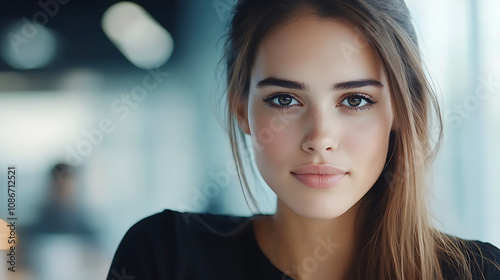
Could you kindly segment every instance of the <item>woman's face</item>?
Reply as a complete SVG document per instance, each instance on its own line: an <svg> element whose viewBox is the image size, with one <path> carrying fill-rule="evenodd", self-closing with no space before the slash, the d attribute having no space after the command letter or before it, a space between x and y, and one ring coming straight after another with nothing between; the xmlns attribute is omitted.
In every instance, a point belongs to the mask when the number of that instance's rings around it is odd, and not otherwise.
<svg viewBox="0 0 500 280"><path fill-rule="evenodd" d="M251 73L249 96L247 101L242 102L238 110L238 119L241 130L252 137L256 165L263 178L284 204L303 217L326 219L334 218L343 214L362 198L373 185L381 173L386 159L393 116L387 82L380 64L373 51L354 28L335 20L321 20L312 16L303 16L275 28L260 44ZM292 173L298 167L309 164L328 165L344 169L347 173L337 185L325 189L311 188Z"/></svg>

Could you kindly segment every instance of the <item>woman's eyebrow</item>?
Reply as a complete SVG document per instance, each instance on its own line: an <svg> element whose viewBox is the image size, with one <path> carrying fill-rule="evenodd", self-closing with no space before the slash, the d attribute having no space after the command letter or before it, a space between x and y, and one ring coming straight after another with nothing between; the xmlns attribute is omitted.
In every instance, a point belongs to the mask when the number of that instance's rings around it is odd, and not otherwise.
<svg viewBox="0 0 500 280"><path fill-rule="evenodd" d="M300 90L309 91L308 87L304 84L305 83L269 77L258 82L256 86L257 88L272 87L279 87ZM343 90L370 86L379 87L383 87L382 83L376 80L372 79L358 79L360 80L355 80L336 83L330 88L333 90Z"/></svg>
<svg viewBox="0 0 500 280"><path fill-rule="evenodd" d="M361 80L356 80L343 82L337 83L331 88L334 90L341 90L357 88L365 87L369 86L378 87L383 87L382 83L376 80L372 79L359 79Z"/></svg>

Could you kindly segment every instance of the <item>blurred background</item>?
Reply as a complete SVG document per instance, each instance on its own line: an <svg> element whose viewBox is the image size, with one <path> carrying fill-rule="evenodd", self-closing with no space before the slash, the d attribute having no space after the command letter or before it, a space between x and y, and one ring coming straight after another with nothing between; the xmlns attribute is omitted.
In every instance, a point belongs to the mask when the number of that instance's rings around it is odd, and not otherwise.
<svg viewBox="0 0 500 280"><path fill-rule="evenodd" d="M234 0L150 0L127 2L104 0L75 1L68 0L12 1L1 0L0 5L0 155L0 167L5 175L0 181L0 220L8 218L7 167L16 166L16 209L18 232L17 273L8 273L6 260L0 263L0 279L104 279L115 251L126 230L140 219L168 208L180 211L197 211L238 215L252 215L240 188L227 138L220 119L224 114L215 107L224 89L220 61L225 28ZM500 109L500 30L495 17L500 13L500 2L495 0L425 1L407 0L416 25L425 62L437 89L445 123L445 138L434 168L432 206L442 229L460 237L487 241L500 248L500 186L496 174L500 167ZM273 213L276 199L260 177L250 181L259 200L262 212Z"/></svg>

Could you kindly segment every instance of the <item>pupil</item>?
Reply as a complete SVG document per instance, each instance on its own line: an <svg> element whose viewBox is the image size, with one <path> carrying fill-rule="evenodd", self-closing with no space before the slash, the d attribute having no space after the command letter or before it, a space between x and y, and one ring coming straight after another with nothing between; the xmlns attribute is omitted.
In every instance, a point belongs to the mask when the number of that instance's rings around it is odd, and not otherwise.
<svg viewBox="0 0 500 280"><path fill-rule="evenodd" d="M352 96L348 98L348 101L351 106L358 106L361 102L361 98L354 96ZM353 101L355 102L350 102Z"/></svg>
<svg viewBox="0 0 500 280"><path fill-rule="evenodd" d="M291 102L291 98L286 96L281 96L283 97L279 97L279 100L282 105L287 105Z"/></svg>

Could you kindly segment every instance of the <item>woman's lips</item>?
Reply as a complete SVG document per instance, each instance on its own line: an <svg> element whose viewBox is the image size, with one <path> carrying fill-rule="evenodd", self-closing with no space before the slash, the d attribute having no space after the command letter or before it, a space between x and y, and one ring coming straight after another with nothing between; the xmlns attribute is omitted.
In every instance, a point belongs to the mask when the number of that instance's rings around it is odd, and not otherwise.
<svg viewBox="0 0 500 280"><path fill-rule="evenodd" d="M298 174L292 173L298 180L308 187L313 188L320 189L324 189L333 187L337 185L347 174L348 173L346 173L339 175L327 174L329 175L307 174Z"/></svg>

